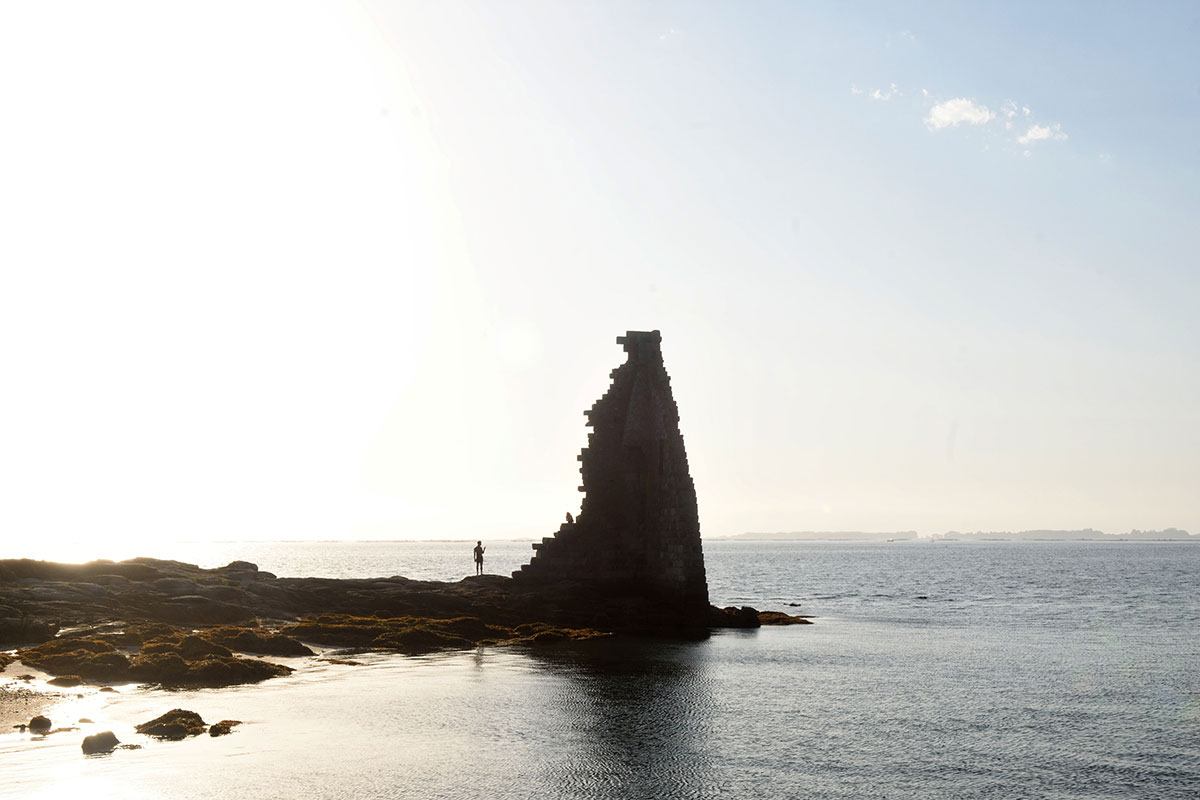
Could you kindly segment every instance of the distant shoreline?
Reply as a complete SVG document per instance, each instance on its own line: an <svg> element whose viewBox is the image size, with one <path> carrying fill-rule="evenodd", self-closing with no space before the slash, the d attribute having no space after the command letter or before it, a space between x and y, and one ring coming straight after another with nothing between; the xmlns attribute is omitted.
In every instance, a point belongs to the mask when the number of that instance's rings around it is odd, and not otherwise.
<svg viewBox="0 0 1200 800"><path fill-rule="evenodd" d="M1092 530L1076 531L969 532L963 533L954 531L928 536L920 536L914 531L886 532L830 532L818 531L762 533L749 532L726 537L711 538L705 541L821 541L850 542L924 542L928 543L961 541L970 542L1067 542L1077 541L1125 543L1132 542L1165 542L1200 543L1200 537L1178 529L1161 531L1133 531L1123 534L1110 534Z"/></svg>

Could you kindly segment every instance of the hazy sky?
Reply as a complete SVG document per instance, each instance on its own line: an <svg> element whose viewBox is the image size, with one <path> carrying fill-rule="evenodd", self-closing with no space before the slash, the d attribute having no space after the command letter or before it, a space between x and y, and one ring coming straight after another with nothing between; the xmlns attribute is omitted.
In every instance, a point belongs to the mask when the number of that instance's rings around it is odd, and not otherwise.
<svg viewBox="0 0 1200 800"><path fill-rule="evenodd" d="M492 538L549 535L579 502L577 454L585 439L584 414L624 356L614 339L628 329L661 329L707 536L774 530L1200 529L1200 7L1193 3L897 3L505 2L148 2L0 2L0 528L5 540L203 538Z"/></svg>

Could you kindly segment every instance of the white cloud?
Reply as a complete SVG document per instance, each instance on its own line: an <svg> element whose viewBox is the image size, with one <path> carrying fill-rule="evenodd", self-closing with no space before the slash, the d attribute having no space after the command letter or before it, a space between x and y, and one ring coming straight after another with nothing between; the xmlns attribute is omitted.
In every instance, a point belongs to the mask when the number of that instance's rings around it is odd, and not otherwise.
<svg viewBox="0 0 1200 800"><path fill-rule="evenodd" d="M896 83L892 82L887 89L873 89L868 91L858 88L856 84L852 84L850 88L851 93L855 95L862 95L866 94L871 100L885 101L889 100L894 96L902 96L903 94L898 88Z"/></svg>
<svg viewBox="0 0 1200 800"><path fill-rule="evenodd" d="M1062 132L1060 124L1056 123L1050 126L1031 125L1025 134L1017 138L1017 142L1023 145L1027 145L1033 142L1040 141L1059 141L1068 139L1068 134Z"/></svg>
<svg viewBox="0 0 1200 800"><path fill-rule="evenodd" d="M898 91L896 83L891 83L889 89L885 91L879 89L875 89L871 91L869 96L874 100L880 100L885 101L890 100L892 96L902 94Z"/></svg>
<svg viewBox="0 0 1200 800"><path fill-rule="evenodd" d="M995 114L985 106L977 103L967 98L955 98L935 105L931 110L925 121L929 128L935 130L962 124L977 125L985 124L994 118Z"/></svg>

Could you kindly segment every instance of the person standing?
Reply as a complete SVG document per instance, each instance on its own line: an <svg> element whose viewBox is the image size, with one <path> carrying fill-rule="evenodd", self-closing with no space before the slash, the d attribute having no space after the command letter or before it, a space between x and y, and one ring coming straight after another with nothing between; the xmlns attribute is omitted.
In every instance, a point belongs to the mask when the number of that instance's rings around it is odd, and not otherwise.
<svg viewBox="0 0 1200 800"><path fill-rule="evenodd" d="M480 575L483 574L483 567L485 547L483 547L481 541L478 541L473 551L473 554L476 567L476 575Z"/></svg>

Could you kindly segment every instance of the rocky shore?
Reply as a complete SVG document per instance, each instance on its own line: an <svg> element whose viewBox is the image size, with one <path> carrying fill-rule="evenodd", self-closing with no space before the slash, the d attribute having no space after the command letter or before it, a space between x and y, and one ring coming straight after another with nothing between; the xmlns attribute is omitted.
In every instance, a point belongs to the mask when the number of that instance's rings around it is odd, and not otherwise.
<svg viewBox="0 0 1200 800"><path fill-rule="evenodd" d="M0 649L21 648L0 658L19 661L60 678L65 684L133 681L173 687L231 685L265 680L292 671L281 659L314 654L304 643L332 647L388 650L411 653L447 648L518 643L537 644L629 633L699 636L707 631L671 629L670 608L662 608L630 586L627 593L571 581L534 587L500 576L475 576L451 583L411 580L397 576L375 579L279 578L243 560L210 570L176 561L138 558L120 562L101 560L78 565L28 560L0 560ZM711 609L709 623L712 627L756 627L761 624L808 623L806 618L745 608Z"/></svg>

